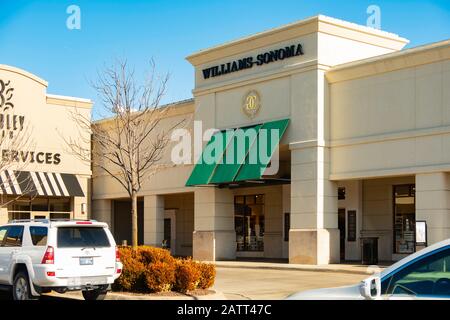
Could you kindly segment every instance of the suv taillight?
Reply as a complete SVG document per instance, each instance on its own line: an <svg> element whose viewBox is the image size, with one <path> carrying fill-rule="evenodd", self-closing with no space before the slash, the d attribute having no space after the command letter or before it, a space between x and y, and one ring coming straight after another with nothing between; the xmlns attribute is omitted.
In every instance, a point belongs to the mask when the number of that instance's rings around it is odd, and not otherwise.
<svg viewBox="0 0 450 320"><path fill-rule="evenodd" d="M116 245L115 250L116 262L120 262L120 253L118 248Z"/></svg>
<svg viewBox="0 0 450 320"><path fill-rule="evenodd" d="M54 248L52 246L48 246L44 255L42 259L42 264L54 264Z"/></svg>

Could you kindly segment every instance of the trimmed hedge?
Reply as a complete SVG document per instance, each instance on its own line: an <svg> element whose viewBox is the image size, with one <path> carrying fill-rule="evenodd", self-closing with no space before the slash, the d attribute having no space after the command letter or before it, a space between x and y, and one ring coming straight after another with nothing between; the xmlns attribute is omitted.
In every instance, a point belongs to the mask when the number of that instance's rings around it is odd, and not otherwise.
<svg viewBox="0 0 450 320"><path fill-rule="evenodd" d="M198 267L200 271L200 277L198 285L198 288L203 289L207 289L213 286L214 284L216 273L215 265L206 263L200 263L199 262Z"/></svg>
<svg viewBox="0 0 450 320"><path fill-rule="evenodd" d="M171 291L185 292L197 289L209 289L214 283L216 273L214 265L200 262L196 262L191 259L182 259L171 257L169 250L146 246L140 246L135 248L129 247L119 247L120 257L123 264L123 268L121 276L117 279L113 285L113 290L118 291L124 291L146 293L164 292Z"/></svg>
<svg viewBox="0 0 450 320"><path fill-rule="evenodd" d="M176 280L176 276L175 272L176 268L175 264L170 264L166 262L157 261L148 265L148 270L146 270L145 275L146 285L148 289L152 292L164 292L171 291Z"/></svg>
<svg viewBox="0 0 450 320"><path fill-rule="evenodd" d="M177 261L176 267L175 278L174 290L180 292L184 292L191 291L197 288L200 281L201 274L200 269L198 266L199 264L189 259L185 260L181 260Z"/></svg>

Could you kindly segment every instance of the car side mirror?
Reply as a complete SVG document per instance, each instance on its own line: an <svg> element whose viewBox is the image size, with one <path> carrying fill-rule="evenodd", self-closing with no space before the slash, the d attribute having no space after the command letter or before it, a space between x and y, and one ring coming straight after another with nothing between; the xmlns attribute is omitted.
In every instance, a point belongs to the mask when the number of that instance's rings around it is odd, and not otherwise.
<svg viewBox="0 0 450 320"><path fill-rule="evenodd" d="M381 294L381 282L379 277L371 277L367 279L366 279L361 282L360 288L360 292L362 296L366 299L370 300L374 300L380 298Z"/></svg>

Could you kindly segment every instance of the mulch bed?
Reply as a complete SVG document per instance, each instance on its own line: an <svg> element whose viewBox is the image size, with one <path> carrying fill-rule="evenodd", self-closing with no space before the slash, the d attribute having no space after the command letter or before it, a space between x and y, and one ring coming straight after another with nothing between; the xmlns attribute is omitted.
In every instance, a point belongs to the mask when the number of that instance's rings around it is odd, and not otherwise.
<svg viewBox="0 0 450 320"><path fill-rule="evenodd" d="M214 290L202 289L195 289L197 290L189 291L188 294L190 295L201 296L213 294L216 292Z"/></svg>
<svg viewBox="0 0 450 320"><path fill-rule="evenodd" d="M172 291L167 292L149 293L138 293L122 291L113 291L113 293L133 295L139 296L143 295L150 296L187 296L185 295L192 296L203 296L213 294L216 292L212 290L202 289L197 289L192 291L188 291L186 294L178 292Z"/></svg>

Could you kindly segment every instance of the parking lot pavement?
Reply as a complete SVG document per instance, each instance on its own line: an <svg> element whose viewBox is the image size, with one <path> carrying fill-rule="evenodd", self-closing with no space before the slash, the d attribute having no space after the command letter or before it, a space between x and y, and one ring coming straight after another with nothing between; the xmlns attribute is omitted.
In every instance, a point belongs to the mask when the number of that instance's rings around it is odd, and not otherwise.
<svg viewBox="0 0 450 320"><path fill-rule="evenodd" d="M218 267L215 285L215 288L223 293L227 299L282 299L295 292L319 288L335 287L355 284L364 279L369 275L329 272L289 270L276 270L240 268L222 268Z"/></svg>
<svg viewBox="0 0 450 320"><path fill-rule="evenodd" d="M77 297L71 296L62 296L64 295L56 296L52 296L45 294L39 298L39 300L48 301L56 301L71 300L78 299ZM0 291L0 301L13 301L11 292L7 291ZM79 299L82 299L81 293Z"/></svg>
<svg viewBox="0 0 450 320"><path fill-rule="evenodd" d="M297 292L311 289L341 286L355 284L367 277L367 275L359 274L340 273L325 271L277 270L253 268L226 268L218 267L214 288L224 294L227 299L282 299L291 294ZM45 300L82 299L81 293L73 293L64 295L45 295L40 299ZM0 300L10 300L10 293L0 292ZM111 295L108 299L114 299Z"/></svg>

